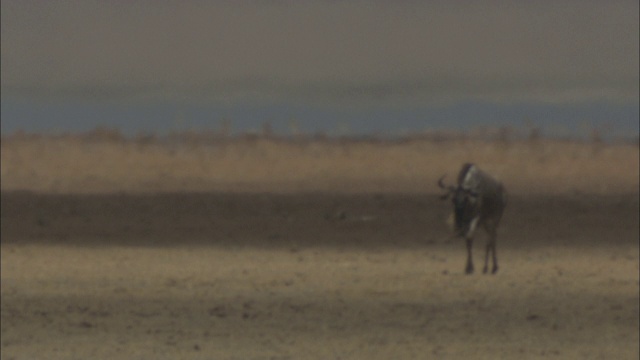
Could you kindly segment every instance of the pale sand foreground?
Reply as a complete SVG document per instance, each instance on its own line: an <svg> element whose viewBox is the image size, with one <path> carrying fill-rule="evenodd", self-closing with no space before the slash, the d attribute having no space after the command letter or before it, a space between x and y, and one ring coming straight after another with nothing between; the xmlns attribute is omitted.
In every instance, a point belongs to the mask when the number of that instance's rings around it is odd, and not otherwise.
<svg viewBox="0 0 640 360"><path fill-rule="evenodd" d="M501 270L497 275L463 275L465 248L459 240L449 241L443 220L449 210L433 196L381 194L371 195L304 194L292 195L173 194L140 196L111 195L79 196L2 193L1 303L2 359L433 359L555 358L560 359L637 359L639 355L639 315L638 196L512 197L498 243ZM476 268L480 268L484 238L478 238L475 255Z"/></svg>
<svg viewBox="0 0 640 360"><path fill-rule="evenodd" d="M483 359L509 358L638 359L638 247L607 250L542 248L532 253L513 250L502 251L504 272L496 276L464 276L458 269L464 259L458 247L410 251L368 252L364 251L306 250L294 253L278 250L192 248L172 249L122 248L89 249L49 246L3 247L2 252L3 359L91 359L180 358L207 359L418 359L422 358Z"/></svg>

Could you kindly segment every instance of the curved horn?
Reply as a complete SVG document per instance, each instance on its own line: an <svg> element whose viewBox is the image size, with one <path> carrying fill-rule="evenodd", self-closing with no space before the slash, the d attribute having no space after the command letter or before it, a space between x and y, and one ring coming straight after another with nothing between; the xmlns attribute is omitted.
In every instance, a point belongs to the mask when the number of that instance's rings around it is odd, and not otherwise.
<svg viewBox="0 0 640 360"><path fill-rule="evenodd" d="M451 192L454 191L455 191L456 188L455 187L451 185L447 186L443 183L443 179L447 176L445 175L443 175L438 181L438 183L439 187L440 187L447 190Z"/></svg>
<svg viewBox="0 0 640 360"><path fill-rule="evenodd" d="M443 179L447 176L446 175L445 173L438 181L438 186L443 189L444 189L448 191L444 194L440 196L440 199L444 200L448 198L455 190L455 187L453 186L447 186L443 183Z"/></svg>

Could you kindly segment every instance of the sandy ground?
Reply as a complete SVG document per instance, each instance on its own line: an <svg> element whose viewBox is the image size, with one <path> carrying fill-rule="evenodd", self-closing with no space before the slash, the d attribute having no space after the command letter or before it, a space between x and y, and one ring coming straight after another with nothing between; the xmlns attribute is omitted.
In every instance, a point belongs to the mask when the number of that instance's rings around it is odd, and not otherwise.
<svg viewBox="0 0 640 360"><path fill-rule="evenodd" d="M287 195L204 193L125 195L53 195L3 191L1 199L1 359L485 359L511 358L604 359L637 359L639 355L639 195L512 195L498 240L499 274L464 276L465 251L463 241L449 238L445 222L449 206L433 195L304 193ZM476 270L482 267L484 236L476 240Z"/></svg>

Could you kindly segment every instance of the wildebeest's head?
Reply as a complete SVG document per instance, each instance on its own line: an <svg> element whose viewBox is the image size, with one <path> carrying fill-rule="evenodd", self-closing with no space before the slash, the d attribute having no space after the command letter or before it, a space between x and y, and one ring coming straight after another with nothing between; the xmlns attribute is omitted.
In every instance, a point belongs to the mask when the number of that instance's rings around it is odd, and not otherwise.
<svg viewBox="0 0 640 360"><path fill-rule="evenodd" d="M453 204L454 226L454 230L457 235L463 235L469 231L473 219L478 215L479 207L479 203L478 194L472 190L463 188L461 185L455 186L445 186L443 182L444 176L439 179L438 185L442 188L448 191L440 198L444 200L450 197Z"/></svg>

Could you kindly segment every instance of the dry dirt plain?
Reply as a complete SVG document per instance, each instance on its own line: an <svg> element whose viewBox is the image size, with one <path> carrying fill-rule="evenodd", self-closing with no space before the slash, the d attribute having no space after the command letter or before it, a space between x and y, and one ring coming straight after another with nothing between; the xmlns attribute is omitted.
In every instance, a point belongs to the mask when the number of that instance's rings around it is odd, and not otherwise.
<svg viewBox="0 0 640 360"><path fill-rule="evenodd" d="M388 144L373 142L285 142L260 139L216 143L198 142L166 143L143 140L16 136L2 139L1 226L1 359L192 359L637 359L639 355L639 253L638 145L581 144L543 141L490 143L415 141ZM499 273L464 276L465 247L460 239L450 239L445 221L451 205L438 200L435 182L442 173L454 173L463 161L474 161L503 179L511 195L498 240ZM482 269L484 236L476 239L475 268Z"/></svg>
<svg viewBox="0 0 640 360"><path fill-rule="evenodd" d="M638 195L511 196L498 245L501 268L497 275L463 275L465 250L462 241L448 239L445 223L448 208L435 195L405 194L236 194L52 195L5 191L2 195L1 307L2 359L490 359L503 358L637 359L639 354ZM483 238L478 239L475 255L476 268L481 268Z"/></svg>

